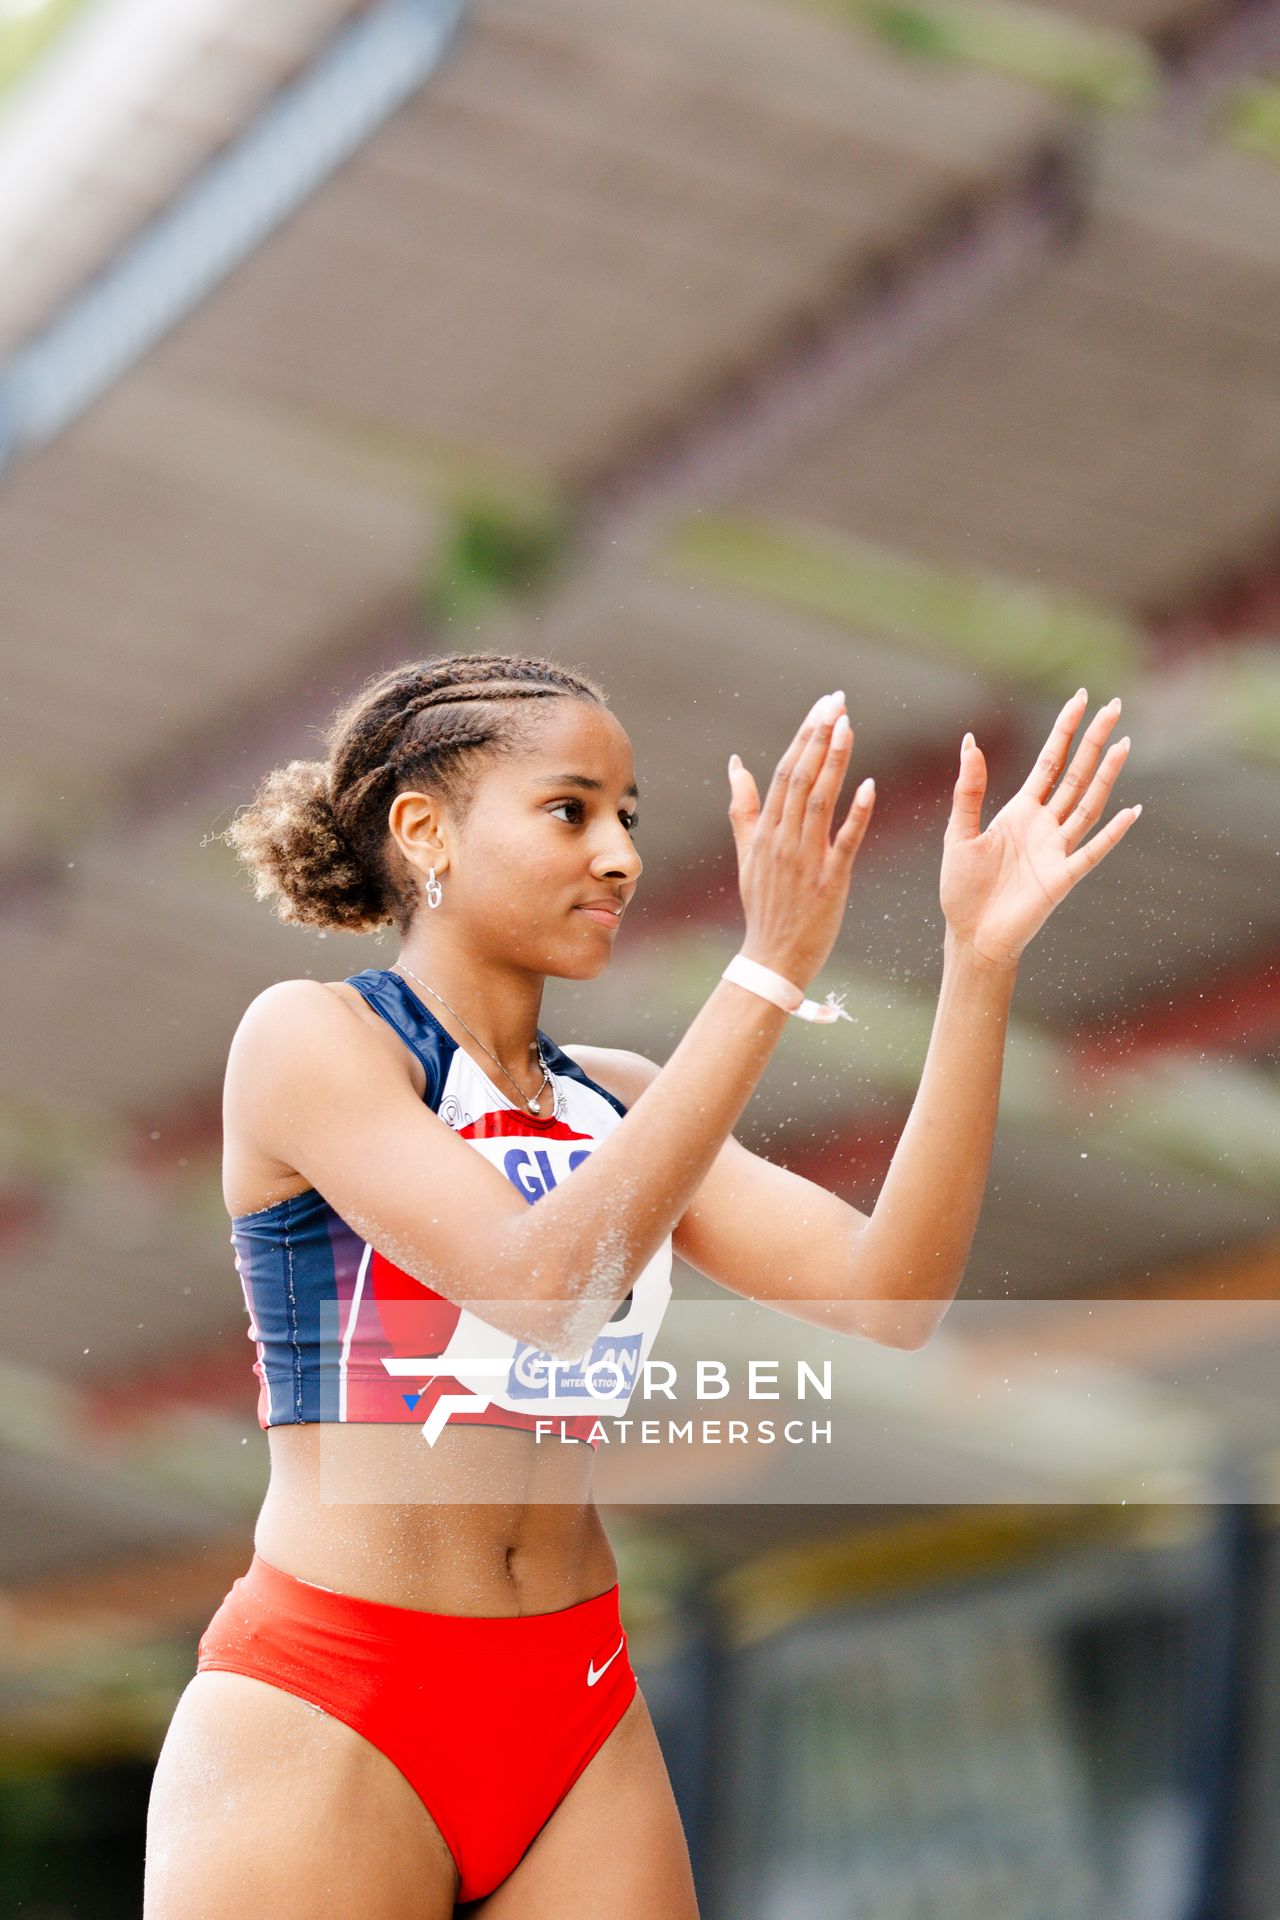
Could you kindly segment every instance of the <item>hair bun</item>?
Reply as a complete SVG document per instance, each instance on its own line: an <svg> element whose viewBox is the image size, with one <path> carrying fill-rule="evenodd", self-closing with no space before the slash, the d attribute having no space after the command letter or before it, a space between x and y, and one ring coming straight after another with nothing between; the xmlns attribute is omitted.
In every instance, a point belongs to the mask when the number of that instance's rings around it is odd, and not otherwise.
<svg viewBox="0 0 1280 1920"><path fill-rule="evenodd" d="M377 879L368 873L343 832L333 807L328 766L319 760L295 760L263 777L254 797L220 837L235 850L252 876L255 897L263 901L276 896L274 912L283 923L365 932L375 930L392 918Z"/></svg>

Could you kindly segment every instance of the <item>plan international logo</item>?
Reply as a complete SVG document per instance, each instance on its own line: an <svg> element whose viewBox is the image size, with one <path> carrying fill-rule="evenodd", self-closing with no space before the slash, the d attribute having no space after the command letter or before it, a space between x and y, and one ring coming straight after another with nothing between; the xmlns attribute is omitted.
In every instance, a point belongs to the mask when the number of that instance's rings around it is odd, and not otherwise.
<svg viewBox="0 0 1280 1920"><path fill-rule="evenodd" d="M626 1336L599 1336L586 1359L575 1362L556 1361L548 1352L520 1344L512 1363L506 1389L512 1400L576 1399L584 1404L629 1397L636 1381L643 1336L635 1334Z"/></svg>

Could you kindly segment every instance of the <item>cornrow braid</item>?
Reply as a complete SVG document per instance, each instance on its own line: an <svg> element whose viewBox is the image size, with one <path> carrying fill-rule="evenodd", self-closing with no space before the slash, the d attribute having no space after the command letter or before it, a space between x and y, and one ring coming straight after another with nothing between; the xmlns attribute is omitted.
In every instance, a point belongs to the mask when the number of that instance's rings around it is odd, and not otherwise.
<svg viewBox="0 0 1280 1920"><path fill-rule="evenodd" d="M398 791L427 784L464 818L483 759L517 748L525 732L515 703L573 697L606 706L606 694L591 679L548 660L526 655L452 653L403 664L371 679L339 710L325 732L326 758L294 761L265 775L252 801L217 838L231 846L252 877L256 899L276 897L274 912L282 922L367 933L391 922L403 937L417 908L419 895L399 870L388 826L389 809Z"/></svg>

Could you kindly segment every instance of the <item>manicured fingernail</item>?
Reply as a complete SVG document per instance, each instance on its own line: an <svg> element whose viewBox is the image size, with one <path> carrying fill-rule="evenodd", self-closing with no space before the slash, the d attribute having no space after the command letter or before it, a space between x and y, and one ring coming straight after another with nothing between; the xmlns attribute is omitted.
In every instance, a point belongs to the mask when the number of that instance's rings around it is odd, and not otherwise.
<svg viewBox="0 0 1280 1920"><path fill-rule="evenodd" d="M1138 803L1133 809L1134 817L1138 817L1142 812L1142 804Z"/></svg>
<svg viewBox="0 0 1280 1920"><path fill-rule="evenodd" d="M868 776L861 783L857 791L857 796L860 801L866 801L875 791L874 777Z"/></svg>
<svg viewBox="0 0 1280 1920"><path fill-rule="evenodd" d="M1117 715L1122 711L1122 703L1121 698L1117 695L1110 704L1115 711Z"/></svg>
<svg viewBox="0 0 1280 1920"><path fill-rule="evenodd" d="M962 751L966 750L975 743L974 738L971 732L966 732L962 744Z"/></svg>
<svg viewBox="0 0 1280 1920"><path fill-rule="evenodd" d="M741 763L738 754L735 752L729 756L728 769L730 775L735 772Z"/></svg>
<svg viewBox="0 0 1280 1920"><path fill-rule="evenodd" d="M1082 686L1073 697L1078 700L1083 697L1087 699L1087 689Z"/></svg>
<svg viewBox="0 0 1280 1920"><path fill-rule="evenodd" d="M832 743L841 746L851 735L851 725L847 713L841 712L838 716L832 734Z"/></svg>

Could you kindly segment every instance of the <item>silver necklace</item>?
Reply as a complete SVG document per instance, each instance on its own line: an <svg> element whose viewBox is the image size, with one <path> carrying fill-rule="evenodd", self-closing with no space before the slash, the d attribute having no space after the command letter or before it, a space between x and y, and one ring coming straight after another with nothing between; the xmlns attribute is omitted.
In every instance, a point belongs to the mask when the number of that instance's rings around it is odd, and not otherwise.
<svg viewBox="0 0 1280 1920"><path fill-rule="evenodd" d="M396 965L436 998L453 1016L476 1043L494 1062L498 1068L516 1089L531 1112L541 1119L538 1103L551 1082L551 1076L541 1052L540 1041L531 1042L531 1051L536 1051L544 1079L532 1100L520 1087L502 1063L468 1026L462 1018L439 993L418 976L401 960Z"/></svg>

